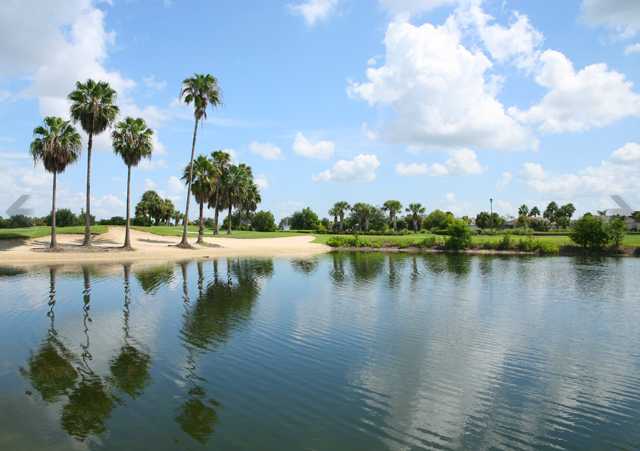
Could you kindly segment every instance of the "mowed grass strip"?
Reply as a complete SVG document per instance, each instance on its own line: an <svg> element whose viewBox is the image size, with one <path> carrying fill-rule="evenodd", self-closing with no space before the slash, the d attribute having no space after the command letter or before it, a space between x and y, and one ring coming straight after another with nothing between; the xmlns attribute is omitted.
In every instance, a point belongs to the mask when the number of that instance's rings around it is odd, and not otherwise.
<svg viewBox="0 0 640 451"><path fill-rule="evenodd" d="M234 231L229 235L226 230L220 229L219 234L215 237L224 238L249 239L278 238L296 236L304 236L309 234L298 232L277 231L271 232L243 231ZM182 226L153 226L147 227L135 226L131 228L139 231L146 232L161 236L182 236ZM197 236L198 232L198 226L189 225L188 232L190 236ZM213 229L209 228L205 228L204 233L205 237L213 237Z"/></svg>
<svg viewBox="0 0 640 451"><path fill-rule="evenodd" d="M47 226L37 226L35 227L0 229L0 239L29 239L38 238L50 235L51 231L51 227ZM70 226L68 227L57 227L57 234L84 234L84 226ZM98 235L106 232L109 226L101 225L96 225L91 227L92 234Z"/></svg>

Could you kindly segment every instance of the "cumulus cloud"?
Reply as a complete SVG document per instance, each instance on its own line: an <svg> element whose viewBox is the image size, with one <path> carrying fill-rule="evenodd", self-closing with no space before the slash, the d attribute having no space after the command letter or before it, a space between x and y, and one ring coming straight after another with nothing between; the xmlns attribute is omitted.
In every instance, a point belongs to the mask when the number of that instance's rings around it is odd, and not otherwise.
<svg viewBox="0 0 640 451"><path fill-rule="evenodd" d="M389 24L385 37L385 64L379 67L369 67L366 72L366 82L350 82L348 91L351 96L367 101L371 105L389 106L394 113L394 119L386 126L385 137L391 141L418 147L444 147L457 148L471 146L482 148L511 149L531 148L537 145L529 131L508 114L501 102L496 98L497 88L496 78L487 74L493 64L481 50L468 50L462 43L459 28L454 18L450 17L443 25L437 26L428 23L418 26L397 20Z"/></svg>
<svg viewBox="0 0 640 451"><path fill-rule="evenodd" d="M327 19L336 11L338 4L338 0L308 0L300 3L289 5L289 9L295 14L302 16L308 26L313 27L318 23Z"/></svg>
<svg viewBox="0 0 640 451"><path fill-rule="evenodd" d="M603 127L623 118L631 116L640 116L640 96L633 91L633 84L622 74L608 68L606 64L595 64L587 66L577 72L571 62L562 52L547 50L540 57L541 65L534 80L540 85L548 88L548 92L539 103L524 111L513 108L509 112L522 121L538 125L541 131L554 133L582 131L598 127Z"/></svg>
<svg viewBox="0 0 640 451"><path fill-rule="evenodd" d="M254 181L255 183L261 191L265 189L269 188L270 184L268 179L266 175L263 174L259 174L255 176Z"/></svg>
<svg viewBox="0 0 640 451"><path fill-rule="evenodd" d="M473 151L469 149L460 149L450 152L450 157L443 163L425 164L427 163L398 163L395 168L397 174L404 176L416 176L420 175L433 176L464 175L480 174L486 170L477 159L477 154Z"/></svg>
<svg viewBox="0 0 640 451"><path fill-rule="evenodd" d="M522 170L522 176L527 185L536 192L551 194L563 198L589 197L596 195L627 194L636 194L640 188L640 159L640 143L629 143L614 151L608 159L595 166L589 166L575 173L554 174L547 171L540 163L524 163Z"/></svg>
<svg viewBox="0 0 640 451"><path fill-rule="evenodd" d="M633 43L635 44L631 44L625 47L624 53L627 55L631 55L633 54L640 53L640 43Z"/></svg>
<svg viewBox="0 0 640 451"><path fill-rule="evenodd" d="M167 168L167 162L162 159L142 159L139 164L138 168L143 171L155 171L155 170Z"/></svg>
<svg viewBox="0 0 640 451"><path fill-rule="evenodd" d="M582 9L584 17L588 22L594 25L603 26L607 27L619 33L623 36L631 36L636 34L640 29L640 3L636 0L583 0L582 5Z"/></svg>
<svg viewBox="0 0 640 451"><path fill-rule="evenodd" d="M282 159L282 152L280 148L270 143L262 143L254 141L250 143L249 148L252 153L257 155L267 160L275 160Z"/></svg>
<svg viewBox="0 0 640 451"><path fill-rule="evenodd" d="M143 78L143 82L146 87L153 90L158 91L164 90L167 84L167 82L163 80L157 80L155 76L154 75L150 75Z"/></svg>
<svg viewBox="0 0 640 451"><path fill-rule="evenodd" d="M312 178L314 182L325 182L329 181L344 182L357 181L370 182L376 179L376 170L381 165L376 155L368 154L359 154L351 160L340 160L335 163L333 167L320 173Z"/></svg>
<svg viewBox="0 0 640 451"><path fill-rule="evenodd" d="M500 191L504 190L507 186L509 186L512 180L513 180L513 176L511 172L507 171L506 171L501 174L501 175L496 185L497 190Z"/></svg>
<svg viewBox="0 0 640 451"><path fill-rule="evenodd" d="M318 159L328 159L332 157L334 153L335 145L332 141L321 140L314 143L310 141L300 132L298 132L295 137L293 144L293 149L296 154L309 158Z"/></svg>
<svg viewBox="0 0 640 451"><path fill-rule="evenodd" d="M423 13L445 6L454 5L460 0L379 0L380 5L391 13L391 14L406 17Z"/></svg>

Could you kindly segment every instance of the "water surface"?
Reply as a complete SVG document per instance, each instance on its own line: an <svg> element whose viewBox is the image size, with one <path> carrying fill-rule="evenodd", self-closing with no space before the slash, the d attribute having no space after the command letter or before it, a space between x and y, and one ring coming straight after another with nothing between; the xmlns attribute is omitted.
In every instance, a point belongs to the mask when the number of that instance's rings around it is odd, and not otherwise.
<svg viewBox="0 0 640 451"><path fill-rule="evenodd" d="M640 441L640 259L515 258L337 253L306 260L236 258L143 266L0 268L0 450L197 450L201 449L248 450L582 449L639 449Z"/></svg>

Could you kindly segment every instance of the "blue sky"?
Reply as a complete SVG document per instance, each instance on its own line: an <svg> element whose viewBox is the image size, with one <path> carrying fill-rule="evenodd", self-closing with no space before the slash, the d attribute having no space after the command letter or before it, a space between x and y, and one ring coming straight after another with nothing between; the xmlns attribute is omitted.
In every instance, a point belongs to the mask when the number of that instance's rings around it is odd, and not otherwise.
<svg viewBox="0 0 640 451"><path fill-rule="evenodd" d="M181 79L197 71L216 75L223 91L224 106L210 113L198 137L197 152L207 154L216 149L232 149L236 159L251 165L262 187L263 205L280 217L308 204L323 216L335 200L382 202L391 198L470 215L487 208L491 196L499 212L512 215L521 203L543 206L550 200L574 203L580 212L613 207L609 194L620 194L640 210L640 3L635 0L569 0L551 3L529 0L330 0L252 1L72 0L43 2L11 0L0 5L0 215L20 193L32 193L31 205L37 214L47 214L51 178L28 159L27 151L33 129L45 115L68 115L65 97L77 79L108 79L118 91L122 114L144 117L158 133L154 159L134 172L134 201L149 187L172 199L182 211L184 191L176 177L188 160L193 123L190 111L177 102ZM93 210L99 217L124 214L125 166L113 155L107 132L98 138L93 171ZM79 210L82 204L86 155L59 178L59 205Z"/></svg>

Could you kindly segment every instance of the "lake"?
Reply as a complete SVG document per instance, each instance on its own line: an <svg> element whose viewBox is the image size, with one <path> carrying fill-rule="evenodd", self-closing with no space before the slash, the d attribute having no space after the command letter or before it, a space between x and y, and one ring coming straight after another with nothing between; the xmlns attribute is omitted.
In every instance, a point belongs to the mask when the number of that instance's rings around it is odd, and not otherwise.
<svg viewBox="0 0 640 451"><path fill-rule="evenodd" d="M131 450L404 450L433 449L640 449L640 259L597 259L355 253L334 253L311 259L224 259L150 265L0 268L0 449L13 451L86 449Z"/></svg>

